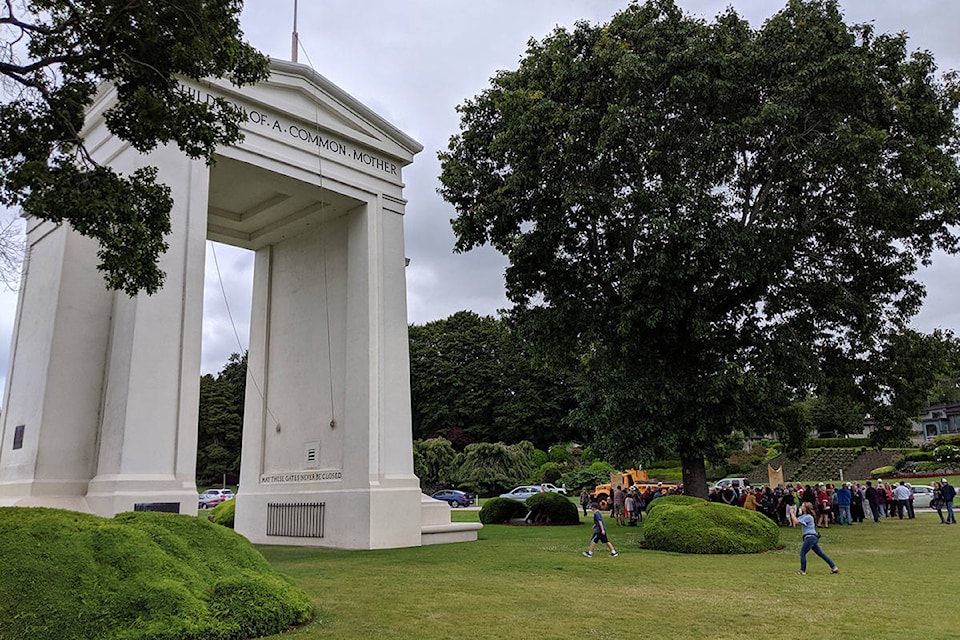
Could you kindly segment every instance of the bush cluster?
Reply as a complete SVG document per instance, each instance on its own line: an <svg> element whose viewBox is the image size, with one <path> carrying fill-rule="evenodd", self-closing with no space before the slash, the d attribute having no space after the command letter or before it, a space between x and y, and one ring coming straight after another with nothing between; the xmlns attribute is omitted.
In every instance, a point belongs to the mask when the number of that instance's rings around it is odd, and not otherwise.
<svg viewBox="0 0 960 640"><path fill-rule="evenodd" d="M644 525L644 541L649 548L683 553L712 554L736 554L762 552L776 548L779 543L780 530L770 518L758 512L686 496L668 496L652 501Z"/></svg>
<svg viewBox="0 0 960 640"><path fill-rule="evenodd" d="M522 502L508 498L492 498L484 503L479 514L479 519L482 524L499 524L508 522L509 520L523 516L527 513L528 509Z"/></svg>
<svg viewBox="0 0 960 640"><path fill-rule="evenodd" d="M954 464L960 462L960 446L947 444L943 444L938 446L933 452L933 459L942 464Z"/></svg>
<svg viewBox="0 0 960 640"><path fill-rule="evenodd" d="M870 476L874 478L888 476L895 472L895 466L891 465L883 466L870 470Z"/></svg>
<svg viewBox="0 0 960 640"><path fill-rule="evenodd" d="M551 492L544 492L532 496L526 500L526 505L530 512L530 520L534 523L560 525L580 524L578 507L565 496Z"/></svg>
<svg viewBox="0 0 960 640"><path fill-rule="evenodd" d="M121 514L111 519L55 509L0 507L0 537L5 541L0 550L0 593L18 595L0 600L0 638L29 638L33 640L54 640L99 638L153 640L232 640L274 634L311 619L313 609L310 597L283 575L276 573L249 541L231 530L193 516L143 512Z"/></svg>
<svg viewBox="0 0 960 640"><path fill-rule="evenodd" d="M211 512L210 518L215 523L233 529L234 527L236 499L232 499L219 503Z"/></svg>

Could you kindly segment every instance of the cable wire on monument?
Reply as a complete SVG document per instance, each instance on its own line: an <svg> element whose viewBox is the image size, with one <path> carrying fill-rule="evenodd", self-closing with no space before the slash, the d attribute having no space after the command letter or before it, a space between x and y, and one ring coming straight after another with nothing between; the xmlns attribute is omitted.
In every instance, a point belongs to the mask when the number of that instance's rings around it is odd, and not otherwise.
<svg viewBox="0 0 960 640"><path fill-rule="evenodd" d="M333 367L332 340L330 330L330 313L328 275L328 254L325 236L322 236L321 241L323 253L323 272L324 306L326 321L326 337L329 391L331 417L329 425L332 429L336 427L335 412L335 400L333 382ZM297 29L297 13L298 1L294 0L294 5L291 62L297 62L298 50L302 50L308 65L311 69L316 70L308 53L300 41ZM323 163L320 145L317 145L318 174L321 204L321 212L323 207ZM315 108L315 132L318 137L320 133L319 110Z"/></svg>

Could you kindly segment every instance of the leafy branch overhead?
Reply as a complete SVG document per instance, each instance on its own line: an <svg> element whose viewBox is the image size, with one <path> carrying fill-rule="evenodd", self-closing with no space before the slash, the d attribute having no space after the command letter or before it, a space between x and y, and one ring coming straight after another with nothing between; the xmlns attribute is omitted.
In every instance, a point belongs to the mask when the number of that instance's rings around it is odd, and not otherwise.
<svg viewBox="0 0 960 640"><path fill-rule="evenodd" d="M906 34L876 34L869 25L848 25L833 0L793 0L757 29L729 8L710 22L684 14L671 0L632 4L603 25L581 23L532 42L516 70L499 72L484 91L460 105L460 130L441 154L441 195L457 209L452 223L458 252L489 244L510 258L505 277L513 314L545 352L577 361L589 374L579 399L581 424L594 426L599 447L627 455L647 447L678 447L684 458L685 482L703 484L703 457L712 443L736 427L770 434L790 403L838 386L837 377L860 382L872 374L869 360L891 332L915 314L925 294L914 273L938 249L957 253L960 210L957 110L960 92L955 74L939 74L929 52L909 53Z"/></svg>
<svg viewBox="0 0 960 640"><path fill-rule="evenodd" d="M153 294L162 286L164 276L157 263L167 246L164 236L169 232L172 201L168 187L158 182L156 168L146 167L124 176L93 161L81 135L85 113L105 81L116 87L117 99L104 118L109 131L143 153L172 142L187 156L212 162L215 147L239 142L241 114L223 100L199 102L180 85L182 79L226 78L238 86L257 82L268 75L268 59L241 40L239 21L242 0L41 0L18 2L7 1L0 14L0 74L4 97L0 110L0 204L21 207L26 215L58 223L65 222L99 243L100 266L109 287L134 295L141 290Z"/></svg>

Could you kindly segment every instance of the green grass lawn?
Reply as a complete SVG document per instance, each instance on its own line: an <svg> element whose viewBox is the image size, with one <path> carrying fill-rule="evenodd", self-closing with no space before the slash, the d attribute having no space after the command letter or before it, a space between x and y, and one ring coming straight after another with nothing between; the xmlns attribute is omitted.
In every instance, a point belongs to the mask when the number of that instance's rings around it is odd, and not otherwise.
<svg viewBox="0 0 960 640"><path fill-rule="evenodd" d="M782 529L783 550L754 555L700 556L641 550L642 529L610 526L611 539L621 555L613 559L598 550L592 560L581 556L591 534L591 526L543 527L485 526L477 542L379 551L354 551L258 546L276 570L288 574L311 595L319 613L313 624L275 638L320 639L409 639L601 638L607 640L635 638L734 640L827 638L893 640L960 638L960 525L942 526L935 513L919 513L916 520L888 520L822 530L822 548L837 562L841 573L831 576L826 563L809 553L807 576L797 576L800 529ZM453 511L455 520L476 520L477 512Z"/></svg>

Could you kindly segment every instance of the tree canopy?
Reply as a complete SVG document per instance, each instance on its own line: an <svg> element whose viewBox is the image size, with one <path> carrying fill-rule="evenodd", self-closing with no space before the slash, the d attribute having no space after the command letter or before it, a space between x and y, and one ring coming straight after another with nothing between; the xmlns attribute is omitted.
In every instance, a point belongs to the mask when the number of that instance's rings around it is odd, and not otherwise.
<svg viewBox="0 0 960 640"><path fill-rule="evenodd" d="M542 450L573 437L574 430L567 420L573 407L573 378L569 372L546 366L534 357L525 341L502 320L462 310L445 319L409 327L412 408L414 438L445 437L460 448L475 441L516 443L527 439Z"/></svg>
<svg viewBox="0 0 960 640"><path fill-rule="evenodd" d="M713 442L736 427L763 434L775 430L793 402L823 389L837 395L864 381L891 331L917 312L925 291L914 275L936 248L957 253L960 203L956 109L960 95L954 74L939 76L929 52L908 53L906 34L876 34L870 25L847 25L834 0L793 0L757 29L728 8L711 22L685 15L671 0L633 4L601 26L583 22L531 42L516 71L500 71L483 92L459 106L460 130L441 154L441 195L457 209L452 221L458 252L489 244L510 258L505 277L512 315L545 352L577 362L588 372L580 398L580 422L593 428L599 450L631 457L674 448L681 453L688 490L705 493L704 457Z"/></svg>
<svg viewBox="0 0 960 640"><path fill-rule="evenodd" d="M247 366L247 353L243 355L234 352L216 377L210 374L201 375L198 419L197 485L208 486L222 482L225 475L234 476L239 474L240 465Z"/></svg>
<svg viewBox="0 0 960 640"><path fill-rule="evenodd" d="M173 141L187 156L212 161L215 147L239 141L242 114L223 99L199 101L184 89L180 79L227 78L236 85L252 84L268 76L267 59L243 41L238 19L243 0L31 0L27 2L8 1L0 11L0 74L4 96L0 109L0 204L20 207L26 215L58 223L67 221L76 231L99 241L99 266L109 287L133 295L142 290L154 294L162 285L164 276L156 263L167 247L164 237L170 230L169 215L172 205L168 187L157 182L156 167L146 167L124 176L94 161L83 143L84 116L103 82L111 83L117 91L117 101L106 114L105 123L110 132L143 153Z"/></svg>

